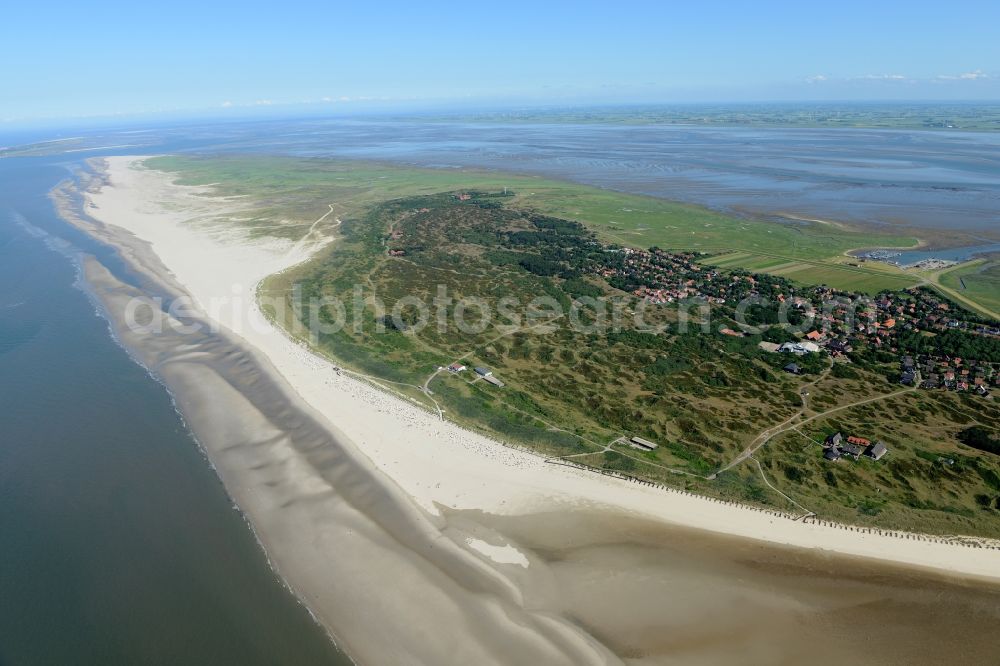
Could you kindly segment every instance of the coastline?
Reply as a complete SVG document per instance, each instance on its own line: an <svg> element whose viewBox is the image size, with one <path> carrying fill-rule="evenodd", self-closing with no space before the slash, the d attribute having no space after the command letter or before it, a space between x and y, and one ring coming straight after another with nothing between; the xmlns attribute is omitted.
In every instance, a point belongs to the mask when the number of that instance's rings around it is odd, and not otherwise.
<svg viewBox="0 0 1000 666"><path fill-rule="evenodd" d="M612 653L569 621L525 607L525 574L530 578L536 559L498 534L474 536L448 524L451 512L477 512L508 517L577 509L623 513L636 518L787 547L852 556L983 580L1000 581L1000 551L884 536L820 524L796 522L764 512L545 463L542 459L466 430L358 380L337 374L331 365L267 323L254 298L259 281L308 259L328 238L311 244L254 240L220 227L190 222L208 213L226 214L225 200L212 199L205 190L172 185L167 175L134 168L142 158L110 158L103 182L86 194L86 212L97 224L78 218L76 225L119 250L124 260L170 295L190 293L199 304L225 304L190 315L220 325L217 337L172 340L139 339L120 325L115 330L129 349L153 349L142 361L171 387L184 414L233 497L245 513L277 570L327 628L342 636L365 636L366 622L337 607L363 604L363 588L332 580L322 558L344 551L344 534L365 534L353 547L355 561L345 570L376 585L370 566L373 557L413 585L440 614L424 621L440 628L449 618L475 629L464 656L482 663L509 661L514 643L524 659L544 659L548 663L615 663ZM85 263L86 278L99 288L112 311L121 311L127 298L142 296L92 261ZM398 647L353 638L345 644L350 653L372 663L399 658ZM238 360L204 362L221 341L243 351ZM385 554L402 542L408 550L421 553L422 563ZM433 645L418 659L430 664L441 657L443 646ZM403 632L410 614L382 618ZM211 411L217 400L241 417ZM419 642L419 635L400 636L407 648Z"/></svg>

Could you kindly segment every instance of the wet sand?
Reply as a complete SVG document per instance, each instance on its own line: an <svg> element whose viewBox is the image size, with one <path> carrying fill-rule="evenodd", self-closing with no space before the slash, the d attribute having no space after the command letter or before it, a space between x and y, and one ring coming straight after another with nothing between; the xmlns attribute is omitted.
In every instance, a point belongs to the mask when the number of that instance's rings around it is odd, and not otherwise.
<svg viewBox="0 0 1000 666"><path fill-rule="evenodd" d="M130 219L107 225L115 202L95 197L99 210L91 211L104 224L64 210L65 215L97 237L116 246L141 277L142 290L114 276L93 259L85 262L86 277L124 345L172 391L179 409L261 541L275 568L343 647L362 663L800 663L806 658L819 663L940 663L941 654L965 654L967 663L987 663L994 647L989 631L1000 625L1000 591L992 584L887 566L881 563L717 534L723 530L760 538L788 527L761 515L542 464L537 459L486 441L469 442L415 407L327 372L322 384L348 414L315 399L307 368L275 363L287 357L250 343L254 332L141 333L120 325L129 299L156 293L173 299L191 287L182 268L160 259L171 252L125 231L156 198L118 200ZM891 549L875 538L796 524L795 540L822 545L853 540L857 554L916 553L923 564L985 576L1000 574L996 552L896 540ZM691 530L677 524L682 515L711 524L713 532ZM301 363L322 362L284 339ZM177 238L176 223L162 212L159 218ZM225 277L226 258L221 258L213 275ZM205 258L188 245L195 266ZM185 322L204 320L204 313L192 313Z"/></svg>

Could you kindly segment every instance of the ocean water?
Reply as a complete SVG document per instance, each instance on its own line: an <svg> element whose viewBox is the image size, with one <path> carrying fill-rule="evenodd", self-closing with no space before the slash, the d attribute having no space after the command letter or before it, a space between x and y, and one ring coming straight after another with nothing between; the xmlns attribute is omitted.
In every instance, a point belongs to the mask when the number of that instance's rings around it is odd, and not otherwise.
<svg viewBox="0 0 1000 666"><path fill-rule="evenodd" d="M983 242L1000 241L1000 133L899 130L542 124L505 124L328 118L192 124L115 132L106 130L85 135L77 156L90 156L81 148L116 145L131 146L118 150L142 153L191 150L383 160L439 168L472 167L538 174L612 189L703 205L726 212L768 217L789 215L887 227L897 225L936 230L956 230L983 237Z"/></svg>
<svg viewBox="0 0 1000 666"><path fill-rule="evenodd" d="M94 252L107 265L124 270L115 257L59 221L45 193L67 173L54 159L0 159L0 396L0 665L98 664L102 666L142 664L349 664L270 569L267 559L175 411L168 393L118 346L87 295L76 286L75 252Z"/></svg>
<svg viewBox="0 0 1000 666"><path fill-rule="evenodd" d="M232 136L223 147L233 149L265 142L265 149L312 156L330 156L395 161L435 167L474 167L538 174L628 192L693 203L732 213L766 217L799 216L890 228L895 225L938 230L959 230L1000 240L1000 133L889 130L748 128L732 127L491 124L390 122L302 121L268 127L266 138ZM246 132L263 132L257 124Z"/></svg>

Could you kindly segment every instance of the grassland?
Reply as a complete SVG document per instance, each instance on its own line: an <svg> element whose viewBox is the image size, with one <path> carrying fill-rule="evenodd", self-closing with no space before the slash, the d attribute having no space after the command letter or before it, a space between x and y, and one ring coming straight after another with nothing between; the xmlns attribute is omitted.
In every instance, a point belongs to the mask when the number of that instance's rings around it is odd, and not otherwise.
<svg viewBox="0 0 1000 666"><path fill-rule="evenodd" d="M850 268L845 252L857 247L912 247L918 242L912 237L876 234L818 222L792 222L785 224L762 220L733 218L699 207L534 177L465 170L432 170L352 162L261 157L168 157L151 159L151 167L184 173L183 184L223 182L231 195L249 197L261 202L260 218L255 224L268 234L274 218L298 219L307 224L332 203L340 215L361 212L372 204L398 197L464 189L496 189L507 187L517 193L508 206L579 221L595 231L603 240L637 248L657 247L724 254L731 265L768 273L767 263L772 261L790 278L807 284L818 269L830 287L875 291L912 286L917 280L887 265ZM295 234L302 230L286 225L282 233Z"/></svg>
<svg viewBox="0 0 1000 666"><path fill-rule="evenodd" d="M946 393L914 392L884 397L898 390L894 364L832 367L820 359L802 378L781 372L782 356L760 352L757 337L733 338L713 332L726 321L724 312L709 332L680 329L673 310L654 310L651 323L664 326L660 336L629 327L604 335L570 327L565 318L531 311L529 300L546 294L563 305L581 294L600 294L620 301L627 314L639 303L591 276L531 272L525 258L571 257L559 253L597 251L601 240L681 248L679 237L707 244L740 243L749 247L712 258L732 266L767 264L764 268L784 272L794 258L818 274L828 253L864 245L888 245L884 238L872 243L847 230L815 224L793 229L771 223L728 219L708 211L532 178L463 171L427 171L309 160L158 158L151 165L182 172L185 184L215 184L220 192L260 202L248 224L263 234L299 235L330 203L338 207L339 241L317 260L270 280L266 289L290 299L296 284L302 296L352 301L355 284L381 300L383 309L367 298L355 326L320 334L314 342L344 367L378 379L463 425L558 456L719 497L790 509L801 506L838 520L939 533L1000 534L1000 458L960 445L955 434L974 422L988 426L1000 423L1000 412L992 401ZM408 296L430 302L441 285L452 298L513 296L512 318L495 318L482 331L417 326L418 313L402 304ZM817 440L836 429L886 441L892 452L882 461L823 462ZM798 414L803 427L778 434L750 459L712 477L758 439L761 432ZM458 360L469 366L486 365L507 385L499 389L466 373L441 372L436 369ZM514 196L459 202L448 193L480 189L501 195L503 186L514 189ZM655 452L638 452L617 440L633 433L661 443ZM757 245L797 237L793 259ZM307 305L297 316L331 321L331 309ZM406 326L384 325L395 306ZM865 280L871 276L844 268L844 279ZM456 316L454 301L444 309L449 322ZM524 326L532 315L543 328ZM586 227L555 217L587 221ZM875 402L850 408L859 398ZM566 205L566 215L547 216ZM719 227L738 224L736 233Z"/></svg>
<svg viewBox="0 0 1000 666"><path fill-rule="evenodd" d="M935 278L937 282L961 299L968 299L985 308L985 313L1000 320L1000 269L1000 256L994 256L989 258L973 260L938 273Z"/></svg>

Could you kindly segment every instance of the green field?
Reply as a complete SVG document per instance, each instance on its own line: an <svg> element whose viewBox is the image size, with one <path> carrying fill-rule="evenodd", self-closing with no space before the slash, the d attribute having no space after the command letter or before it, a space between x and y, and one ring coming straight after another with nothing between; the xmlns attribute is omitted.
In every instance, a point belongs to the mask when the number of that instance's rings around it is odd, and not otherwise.
<svg viewBox="0 0 1000 666"><path fill-rule="evenodd" d="M917 242L913 237L881 235L818 222L777 222L729 217L700 207L535 177L466 170L432 170L353 162L263 157L170 157L153 158L148 164L158 169L183 172L182 184L225 183L226 191L262 202L259 221L247 223L272 228L274 218L293 219L306 226L333 203L339 215L365 210L371 204L398 197L464 189L499 189L506 186L517 193L509 206L578 221L593 229L602 239L631 247L694 250L729 255L727 266L771 273L767 263L782 267L777 273L803 283L814 283L812 276L820 275L830 287L874 293L882 289L904 288L917 282L889 266L869 263L863 270L844 265L846 251L860 247L913 247ZM292 235L302 230L292 225L283 231Z"/></svg>
<svg viewBox="0 0 1000 666"><path fill-rule="evenodd" d="M782 276L799 284L808 285L824 284L841 289L872 294L884 290L901 290L920 283L919 276L908 274L891 265L875 262L868 262L863 265L852 266L838 258L826 261L801 259L791 257L749 252L732 252L705 258L703 263L724 268L744 268L748 270Z"/></svg>
<svg viewBox="0 0 1000 666"><path fill-rule="evenodd" d="M965 263L939 273L937 279L941 285L953 291L960 296L970 299L985 307L994 318L1000 317L1000 295L1000 256Z"/></svg>

